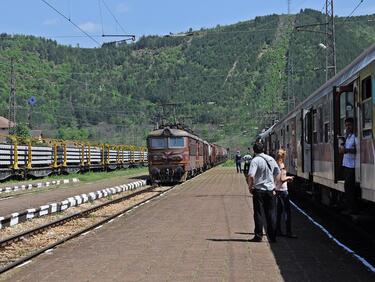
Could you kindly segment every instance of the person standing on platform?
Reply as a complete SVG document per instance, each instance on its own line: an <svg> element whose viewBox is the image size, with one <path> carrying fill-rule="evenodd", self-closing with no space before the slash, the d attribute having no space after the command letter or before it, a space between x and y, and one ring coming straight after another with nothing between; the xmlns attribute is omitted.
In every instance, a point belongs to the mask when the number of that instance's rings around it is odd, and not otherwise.
<svg viewBox="0 0 375 282"><path fill-rule="evenodd" d="M239 150L238 152L237 150L237 152L235 156L235 161L236 165L237 173L242 173L241 165L242 157Z"/></svg>
<svg viewBox="0 0 375 282"><path fill-rule="evenodd" d="M279 149L276 154L276 161L280 169L280 173L276 180L276 197L277 205L276 234L281 236L285 235L290 238L297 238L297 236L292 233L291 224L291 211L290 202L287 183L293 181L294 177L290 176L287 176L287 171L285 165L286 151L283 149ZM282 219L284 219L285 217L286 233L287 234L283 234L281 230Z"/></svg>
<svg viewBox="0 0 375 282"><path fill-rule="evenodd" d="M270 156L263 153L264 147L262 143L255 143L253 148L255 155L251 162L248 177L248 188L253 197L254 220L255 224L254 237L249 241L258 242L262 241L263 231L263 226L262 209L265 215L267 228L267 234L270 242L276 242L276 237L275 226L276 222L275 215L276 200L275 183L274 178L278 176L280 172L280 170L275 160Z"/></svg>
<svg viewBox="0 0 375 282"><path fill-rule="evenodd" d="M244 166L243 171L246 178L247 178L249 169L250 167L250 163L252 159L250 148L248 148L248 150L247 154L245 154L243 158L244 162Z"/></svg>
<svg viewBox="0 0 375 282"><path fill-rule="evenodd" d="M344 175L345 182L344 185L345 195L347 202L348 209L343 212L345 214L356 214L358 211L356 196L355 181L355 169L356 147L356 138L353 132L354 119L350 117L345 120L345 124L346 134L345 143L343 147L340 147L340 151L343 155L343 159L342 164Z"/></svg>

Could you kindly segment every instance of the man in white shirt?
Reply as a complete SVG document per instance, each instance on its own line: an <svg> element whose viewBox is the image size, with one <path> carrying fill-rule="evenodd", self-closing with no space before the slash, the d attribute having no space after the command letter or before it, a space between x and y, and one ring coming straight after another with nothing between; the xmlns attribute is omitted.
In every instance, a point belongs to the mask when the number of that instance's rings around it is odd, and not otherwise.
<svg viewBox="0 0 375 282"><path fill-rule="evenodd" d="M345 120L346 136L344 147L340 147L340 153L344 154L342 163L344 175L345 183L344 182L345 193L346 201L347 199L348 210L343 213L352 214L357 212L356 192L355 185L355 169L356 147L356 138L353 132L354 119L350 117Z"/></svg>
<svg viewBox="0 0 375 282"><path fill-rule="evenodd" d="M253 147L254 153L257 155L251 160L248 176L248 188L253 197L254 220L255 224L254 237L251 241L256 242L262 241L263 225L262 209L266 218L267 234L270 242L276 242L276 229L275 231L276 220L275 216L276 198L275 185L274 178L279 175L280 171L279 167L273 158L263 153L263 143L256 143Z"/></svg>

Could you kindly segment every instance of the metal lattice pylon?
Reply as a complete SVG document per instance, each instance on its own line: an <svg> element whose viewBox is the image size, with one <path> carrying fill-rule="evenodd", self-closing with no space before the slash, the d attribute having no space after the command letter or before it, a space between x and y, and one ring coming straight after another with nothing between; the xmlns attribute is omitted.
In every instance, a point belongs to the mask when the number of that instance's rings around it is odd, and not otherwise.
<svg viewBox="0 0 375 282"><path fill-rule="evenodd" d="M326 48L326 81L336 75L336 57L335 34L334 12L333 5L333 0L326 0L326 38L325 42Z"/></svg>
<svg viewBox="0 0 375 282"><path fill-rule="evenodd" d="M10 86L9 105L9 115L8 113L9 120L8 125L9 133L14 133L13 130L16 124L16 83L14 67L14 60L15 59L11 58L11 67Z"/></svg>

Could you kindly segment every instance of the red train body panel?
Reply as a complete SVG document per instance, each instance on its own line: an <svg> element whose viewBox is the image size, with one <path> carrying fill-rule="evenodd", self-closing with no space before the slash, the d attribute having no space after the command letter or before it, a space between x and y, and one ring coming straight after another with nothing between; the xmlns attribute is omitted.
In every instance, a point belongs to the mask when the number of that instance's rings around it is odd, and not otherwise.
<svg viewBox="0 0 375 282"><path fill-rule="evenodd" d="M227 158L227 150L220 146L208 143L197 136L183 129L171 126L152 131L147 138L149 169L150 178L153 183L176 183L183 182L187 179L196 175L226 160Z"/></svg>

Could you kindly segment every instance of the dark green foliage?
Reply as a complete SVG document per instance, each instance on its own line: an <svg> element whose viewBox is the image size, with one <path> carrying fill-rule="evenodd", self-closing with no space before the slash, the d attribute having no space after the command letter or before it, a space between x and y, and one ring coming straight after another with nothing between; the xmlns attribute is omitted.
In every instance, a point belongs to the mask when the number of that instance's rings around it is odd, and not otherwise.
<svg viewBox="0 0 375 282"><path fill-rule="evenodd" d="M307 9L296 15L286 16L272 15L231 25L195 31L192 36L180 37L167 37L149 36L143 37L133 44L107 44L101 48L83 49L57 45L55 41L29 36L18 36L0 35L0 115L7 116L9 91L10 57L16 58L17 122L28 121L28 110L27 99L33 95L38 99L29 116L34 129L43 129L44 135L67 139L90 139L96 141L143 144L147 133L162 114L160 104L170 102L181 102L173 115L171 111L164 113L169 121L176 119L190 124L196 132L208 140L233 148L247 148L250 141L261 128L270 124L273 119L281 117L287 111L287 93L295 95L297 103L309 95L325 81L325 71L315 69L325 67L325 54L318 47L318 43L324 43L323 35L295 31L293 26L326 21L320 12ZM342 18L337 18L336 34L338 71L349 63L367 47L373 43L375 38L374 22L367 21L371 16L354 17L344 24ZM322 26L316 30L325 31Z"/></svg>
<svg viewBox="0 0 375 282"><path fill-rule="evenodd" d="M28 127L25 123L18 123L11 133L17 136L22 138L26 138L30 137L30 133Z"/></svg>

